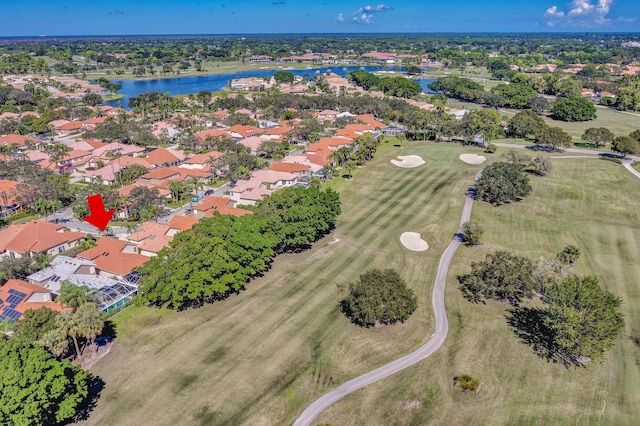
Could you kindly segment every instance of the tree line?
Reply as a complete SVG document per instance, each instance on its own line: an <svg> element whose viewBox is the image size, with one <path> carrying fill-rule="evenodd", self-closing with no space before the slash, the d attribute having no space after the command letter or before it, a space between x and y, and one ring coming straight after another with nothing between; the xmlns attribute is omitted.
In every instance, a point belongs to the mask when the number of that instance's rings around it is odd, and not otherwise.
<svg viewBox="0 0 640 426"><path fill-rule="evenodd" d="M191 230L177 234L170 246L144 264L141 269L142 275L137 303L181 309L201 306L227 297L242 290L251 279L267 271L277 254L304 250L332 229L341 210L338 194L330 189L324 191L314 188L294 188L290 187L276 192L260 201L252 208L253 213L239 217L218 215L200 220Z"/></svg>

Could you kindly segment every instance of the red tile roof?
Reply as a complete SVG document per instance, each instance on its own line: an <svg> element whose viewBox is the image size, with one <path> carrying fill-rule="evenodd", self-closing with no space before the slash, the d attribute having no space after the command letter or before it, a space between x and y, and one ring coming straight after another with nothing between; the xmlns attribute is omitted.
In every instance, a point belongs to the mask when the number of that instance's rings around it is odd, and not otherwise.
<svg viewBox="0 0 640 426"><path fill-rule="evenodd" d="M39 142L37 139L30 137L22 135L14 134L9 134L7 135L0 136L0 144L10 146L15 144L20 147L27 145L35 144Z"/></svg>
<svg viewBox="0 0 640 426"><path fill-rule="evenodd" d="M42 307L46 307L52 310L60 312L68 309L53 301L55 296L50 290L21 280L13 279L9 279L0 289L0 314L6 313L5 310L10 307L8 300L11 295L10 290L18 291L26 295L13 309L23 315L27 310L36 310ZM41 297L33 297L35 294L41 294ZM30 301L32 296L34 300Z"/></svg>
<svg viewBox="0 0 640 426"><path fill-rule="evenodd" d="M77 257L93 261L99 270L120 275L125 275L137 268L147 261L147 257L134 253L125 253L121 252L132 243L129 243L108 237L101 237L97 242L96 246L77 255Z"/></svg>
<svg viewBox="0 0 640 426"><path fill-rule="evenodd" d="M40 221L32 221L22 226L11 240L7 241L4 246L6 250L10 250L22 254L27 254L32 252L39 253L44 253L51 249L64 244L80 240L85 237L85 233L79 232L63 231L63 226L51 223ZM11 225L10 227L22 225Z"/></svg>

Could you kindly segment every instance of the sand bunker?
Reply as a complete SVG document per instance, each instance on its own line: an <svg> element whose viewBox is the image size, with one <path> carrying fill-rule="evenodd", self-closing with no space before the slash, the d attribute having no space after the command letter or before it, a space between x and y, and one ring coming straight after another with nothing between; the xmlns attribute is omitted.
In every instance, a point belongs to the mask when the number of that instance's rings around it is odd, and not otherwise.
<svg viewBox="0 0 640 426"><path fill-rule="evenodd" d="M397 158L402 161L392 160L391 159L391 163L399 167L406 168L413 168L418 167L426 163L420 156L414 155L409 155L407 156L398 156Z"/></svg>
<svg viewBox="0 0 640 426"><path fill-rule="evenodd" d="M427 242L420 237L422 236L418 233L412 232L406 232L401 235L400 240L403 245L408 249L412 251L426 251L429 247Z"/></svg>
<svg viewBox="0 0 640 426"><path fill-rule="evenodd" d="M464 162L468 164L477 165L482 164L487 159L484 156L475 154L461 154L459 158Z"/></svg>

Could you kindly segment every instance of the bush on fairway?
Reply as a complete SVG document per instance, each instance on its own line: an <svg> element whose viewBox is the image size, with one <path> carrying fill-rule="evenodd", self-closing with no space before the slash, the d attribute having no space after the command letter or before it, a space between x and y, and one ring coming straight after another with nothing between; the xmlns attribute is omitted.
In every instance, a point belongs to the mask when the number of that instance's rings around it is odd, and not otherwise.
<svg viewBox="0 0 640 426"><path fill-rule="evenodd" d="M464 393L477 393L479 390L481 385L480 381L476 378L468 374L464 374L454 378L454 386L459 390Z"/></svg>
<svg viewBox="0 0 640 426"><path fill-rule="evenodd" d="M529 177L525 174L520 166L515 164L499 162L486 167L476 185L476 198L490 203L496 205L500 205L507 202L517 201L530 193L532 188L529 183Z"/></svg>
<svg viewBox="0 0 640 426"><path fill-rule="evenodd" d="M407 287L405 283L396 271L391 269L381 270L374 269L361 275L355 283L350 284L349 296L340 302L343 313L355 324L366 327L382 324L392 324L398 321L404 322L417 309L417 299L411 289Z"/></svg>

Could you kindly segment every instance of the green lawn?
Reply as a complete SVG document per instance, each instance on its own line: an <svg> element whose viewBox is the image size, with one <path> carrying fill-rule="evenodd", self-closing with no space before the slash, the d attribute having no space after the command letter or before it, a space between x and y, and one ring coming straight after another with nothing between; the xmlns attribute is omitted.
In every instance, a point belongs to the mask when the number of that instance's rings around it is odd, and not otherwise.
<svg viewBox="0 0 640 426"><path fill-rule="evenodd" d="M431 290L439 257L457 228L466 189L480 167L464 165L458 158L459 153L482 151L453 144L407 143L400 149L392 141L382 144L375 162L355 171L351 182L337 177L330 185L340 191L344 206L335 231L304 253L279 257L268 274L251 282L244 293L199 309L180 312L148 308L129 308L114 317L119 336L110 354L92 368L107 384L88 424L289 424L307 404L336 385L411 351L428 339L432 331ZM477 203L473 218L485 225L484 247L462 249L455 255L446 296L452 330L442 350L408 370L365 389L330 408L318 421L336 424L412 424L517 423L577 423L600 419L605 394L607 423L624 423L637 414L640 377L634 358L639 351L629 339L621 339L610 360L581 371L568 370L540 359L516 338L504 321L505 308L494 304L475 307L460 297L454 276L468 269L470 261L500 247L534 256L551 255L570 242L580 246L585 253L579 263L580 272L597 272L605 285L625 299L626 335L640 336L639 319L630 309L640 302L637 288L640 202L633 199L640 182L617 164L599 160L554 160L556 170L547 178L534 178L534 194L522 203L495 208ZM337 303L345 294L345 286L365 270L375 267L396 267L419 297L419 308L407 323L370 331L353 326L338 312ZM452 377L461 373L472 373L485 384L479 396L463 396L453 391ZM424 253L407 252L398 241L401 232L419 231L431 247ZM420 154L427 164L416 169L400 169L388 163L395 155ZM587 193L584 176L596 192Z"/></svg>
<svg viewBox="0 0 640 426"><path fill-rule="evenodd" d="M640 254L640 202L637 197L640 181L616 164L594 160L554 159L554 171L548 178L534 178L534 193L521 203L496 208L483 203L475 203L472 219L485 225L484 245L480 247L462 247L455 257L449 277L446 298L451 328L445 345L431 358L399 374L363 390L336 404L319 417L317 421L343 425L369 424L373 425L434 424L537 424L635 424L640 414L640 352L637 339L640 335L640 315L636 309L640 301L640 265L637 260ZM530 348L519 341L505 321L508 308L494 303L474 305L462 298L457 286L456 276L469 270L470 262L500 248L533 257L552 256L566 244L575 244L584 251L576 267L578 274L597 274L605 287L622 298L626 325L616 346L604 362L580 369L568 368L539 359ZM452 377L468 372L483 381L483 390L476 396L463 395L454 390Z"/></svg>

